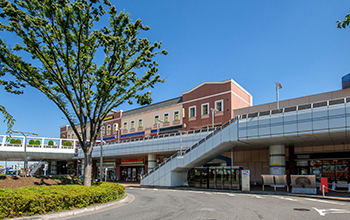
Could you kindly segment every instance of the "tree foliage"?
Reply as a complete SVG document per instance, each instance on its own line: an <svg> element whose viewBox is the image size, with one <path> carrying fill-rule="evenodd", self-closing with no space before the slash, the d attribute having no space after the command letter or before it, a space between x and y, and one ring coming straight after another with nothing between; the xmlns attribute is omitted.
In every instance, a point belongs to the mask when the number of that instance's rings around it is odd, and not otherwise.
<svg viewBox="0 0 350 220"><path fill-rule="evenodd" d="M35 0L0 0L0 16L2 20L0 31L16 34L22 41L11 48L4 39L0 39L0 54L1 74L10 73L20 80L39 90L55 103L66 117L74 132L85 155L84 185L91 185L91 159L92 147L89 143L95 143L103 120L110 111L125 102L131 103L134 99L140 104L149 104L151 100L151 91L144 91L158 82L163 82L158 73L158 64L154 59L157 54L167 54L167 52L161 49L161 42L150 43L148 39L138 37L141 31L146 31L150 28L144 25L140 19L133 22L126 12L117 12L116 8L107 0L47 0L39 1ZM22 56L23 52L30 56Z"/></svg>
<svg viewBox="0 0 350 220"><path fill-rule="evenodd" d="M347 28L345 27L349 26L350 20L350 14L347 14L344 19L343 21L339 21L338 19L337 23L337 27L341 29L342 28Z"/></svg>

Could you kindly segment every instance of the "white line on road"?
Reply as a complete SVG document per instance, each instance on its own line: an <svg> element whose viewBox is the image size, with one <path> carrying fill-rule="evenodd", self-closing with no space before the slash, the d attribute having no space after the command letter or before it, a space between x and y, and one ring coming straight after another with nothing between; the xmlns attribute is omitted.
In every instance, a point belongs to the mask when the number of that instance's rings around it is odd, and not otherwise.
<svg viewBox="0 0 350 220"><path fill-rule="evenodd" d="M281 196L272 196L272 197L285 200L292 201L298 201L296 199L283 197Z"/></svg>
<svg viewBox="0 0 350 220"><path fill-rule="evenodd" d="M332 201L318 199L304 198L306 200L318 202L323 203L333 204L340 205L344 205L346 204Z"/></svg>
<svg viewBox="0 0 350 220"><path fill-rule="evenodd" d="M314 207L312 208L317 211L321 216L325 216L327 214L349 214L350 212L349 210L341 209L318 209Z"/></svg>

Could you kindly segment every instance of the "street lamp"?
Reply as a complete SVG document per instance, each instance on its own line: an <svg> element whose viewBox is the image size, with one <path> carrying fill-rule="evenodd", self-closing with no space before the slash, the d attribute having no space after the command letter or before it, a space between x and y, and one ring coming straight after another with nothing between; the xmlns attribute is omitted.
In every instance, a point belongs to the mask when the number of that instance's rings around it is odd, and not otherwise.
<svg viewBox="0 0 350 220"><path fill-rule="evenodd" d="M211 108L212 114L212 128L214 128L214 115L217 111L218 113L218 110L213 108Z"/></svg>
<svg viewBox="0 0 350 220"><path fill-rule="evenodd" d="M103 157L102 153L103 149L103 130L104 132L103 126L103 122L102 120L101 126L101 130L100 145L100 182L102 182L103 176Z"/></svg>
<svg viewBox="0 0 350 220"><path fill-rule="evenodd" d="M276 85L276 89L277 103L277 109L279 109L279 89L283 88L282 87L282 85L278 82L276 80L275 85Z"/></svg>
<svg viewBox="0 0 350 220"><path fill-rule="evenodd" d="M39 134L30 132L16 131L11 131L14 133L21 133L24 137L24 165L25 173L25 177L27 176L28 164L28 160L26 148L27 146L27 136L30 135L37 135Z"/></svg>
<svg viewBox="0 0 350 220"><path fill-rule="evenodd" d="M162 120L158 120L157 125L157 137L159 134L159 123L162 122L163 124L163 121Z"/></svg>

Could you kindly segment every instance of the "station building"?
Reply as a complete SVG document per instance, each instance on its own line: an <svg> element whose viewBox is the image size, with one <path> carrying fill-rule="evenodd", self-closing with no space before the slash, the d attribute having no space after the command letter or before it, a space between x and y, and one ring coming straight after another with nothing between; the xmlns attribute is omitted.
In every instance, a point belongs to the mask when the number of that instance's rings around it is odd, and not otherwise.
<svg viewBox="0 0 350 220"><path fill-rule="evenodd" d="M264 115L292 111L301 111L306 109L343 104L350 102L350 74L343 78L343 88L339 90L280 101L278 110L275 102L253 106L252 97L249 93L233 80L214 82L205 82L187 91L183 92L181 96L143 107L123 112L122 110L113 111L105 118L103 131L104 141L121 141L136 138L181 131L188 131L215 126L220 126L235 117L242 118L252 118L258 115ZM261 174L274 174L274 169L287 174L309 174L318 177L328 177L330 181L350 182L350 136L335 136L329 141L323 142L314 137L310 137L302 141L291 140L287 143L273 145L262 142L254 146L234 147L227 152L222 154L205 166L240 166L251 171L250 177L252 185L261 183ZM132 158L128 157L111 160L111 167L116 163L122 164L122 168L113 170L116 179L127 180L128 173L136 171L137 175L146 172L151 161L160 164L164 159L155 154L147 157L140 157ZM73 132L69 126L61 126L61 138L74 138ZM96 159L93 166L97 168Z"/></svg>
<svg viewBox="0 0 350 220"><path fill-rule="evenodd" d="M102 130L103 140L107 142L117 142L139 138L178 132L196 130L216 126L220 126L232 118L235 109L252 106L252 96L234 80L230 80L211 82L204 82L188 91L183 92L181 96L146 106L126 111L119 110L110 112L104 120ZM149 162L161 163L164 159L154 154L147 157L140 157L132 158L128 157L120 158L104 162L104 167L110 167L115 179L125 179L130 169L138 175L148 171ZM75 134L70 126L66 125L60 127L60 138L75 139ZM93 172L95 173L98 166L97 160L93 160ZM115 163L121 164L120 173L115 171ZM168 156L175 152L171 152Z"/></svg>

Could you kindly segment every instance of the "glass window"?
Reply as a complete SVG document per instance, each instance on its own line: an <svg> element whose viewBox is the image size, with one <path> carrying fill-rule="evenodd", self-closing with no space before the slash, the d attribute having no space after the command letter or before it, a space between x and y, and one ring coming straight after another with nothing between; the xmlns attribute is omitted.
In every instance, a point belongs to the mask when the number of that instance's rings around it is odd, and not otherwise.
<svg viewBox="0 0 350 220"><path fill-rule="evenodd" d="M222 112L223 110L223 102L221 99L220 101L216 101L215 104L215 108L218 112Z"/></svg>
<svg viewBox="0 0 350 220"><path fill-rule="evenodd" d="M108 125L107 128L107 134L110 134L111 132L111 125Z"/></svg>
<svg viewBox="0 0 350 220"><path fill-rule="evenodd" d="M174 114L174 121L180 120L179 119L179 111L175 111Z"/></svg>
<svg viewBox="0 0 350 220"><path fill-rule="evenodd" d="M202 115L208 115L209 113L209 105L207 102L206 104L202 104Z"/></svg>
<svg viewBox="0 0 350 220"><path fill-rule="evenodd" d="M124 122L123 126L124 130L127 130L127 122Z"/></svg>
<svg viewBox="0 0 350 220"><path fill-rule="evenodd" d="M115 123L113 126L113 131L116 132L117 131L119 126L118 123Z"/></svg>
<svg viewBox="0 0 350 220"><path fill-rule="evenodd" d="M102 126L102 134L105 134L105 126Z"/></svg>
<svg viewBox="0 0 350 220"><path fill-rule="evenodd" d="M131 121L131 129L134 129L135 127L135 121Z"/></svg>
<svg viewBox="0 0 350 220"><path fill-rule="evenodd" d="M159 115L156 115L154 118L154 124L157 124L159 120Z"/></svg>
<svg viewBox="0 0 350 220"><path fill-rule="evenodd" d="M192 107L190 107L189 110L189 117L191 118L192 117L196 117L196 107L194 106Z"/></svg>
<svg viewBox="0 0 350 220"><path fill-rule="evenodd" d="M140 128L143 127L143 120L141 119L139 119L138 122Z"/></svg>
<svg viewBox="0 0 350 220"><path fill-rule="evenodd" d="M170 114L166 113L164 115L164 122L169 122L169 115Z"/></svg>

